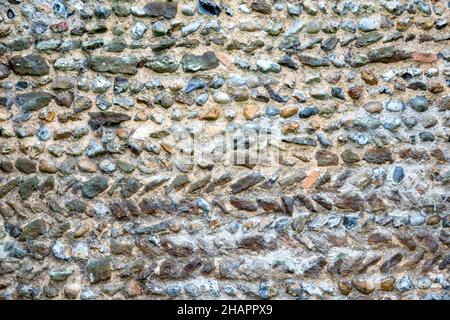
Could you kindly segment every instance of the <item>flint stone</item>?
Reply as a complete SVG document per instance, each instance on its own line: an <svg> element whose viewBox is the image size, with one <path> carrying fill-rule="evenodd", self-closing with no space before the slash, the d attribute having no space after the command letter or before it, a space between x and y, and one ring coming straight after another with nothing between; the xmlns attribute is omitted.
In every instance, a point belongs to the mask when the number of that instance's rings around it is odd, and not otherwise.
<svg viewBox="0 0 450 320"><path fill-rule="evenodd" d="M172 19L176 16L178 3L177 1L170 2L160 1L152 1L144 6L144 9L145 15L154 18L163 17L168 20Z"/></svg>
<svg viewBox="0 0 450 320"><path fill-rule="evenodd" d="M131 56L114 57L104 56L93 56L90 61L90 66L93 71L100 72L105 72L115 74L119 73L124 74L133 75L137 73L137 65L139 61L137 57L129 55Z"/></svg>
<svg viewBox="0 0 450 320"><path fill-rule="evenodd" d="M89 261L87 265L87 270L89 277L91 283L96 283L102 281L109 280L111 277L111 262L110 258L101 258L101 259Z"/></svg>
<svg viewBox="0 0 450 320"><path fill-rule="evenodd" d="M16 97L16 102L21 108L23 112L28 112L37 111L45 107L49 104L53 97L50 93L41 91L42 92L34 92L22 94L18 94Z"/></svg>
<svg viewBox="0 0 450 320"><path fill-rule="evenodd" d="M187 72L195 72L205 70L209 70L218 67L219 61L216 56L214 52L208 51L201 55L184 55L180 62L184 71Z"/></svg>
<svg viewBox="0 0 450 320"><path fill-rule="evenodd" d="M82 192L83 196L89 198L93 198L104 191L108 188L108 179L102 176L96 176L91 178L83 184L82 188Z"/></svg>
<svg viewBox="0 0 450 320"><path fill-rule="evenodd" d="M312 67L330 66L330 61L326 58L319 57L315 56L312 56L304 54L299 54L298 56L298 60L304 65Z"/></svg>
<svg viewBox="0 0 450 320"><path fill-rule="evenodd" d="M369 61L373 63L375 62L390 63L405 60L411 57L411 52L401 49L397 46L387 46L389 47L384 47L376 49L369 51L368 56Z"/></svg>
<svg viewBox="0 0 450 320"><path fill-rule="evenodd" d="M19 193L22 200L25 200L30 197L33 192L38 190L39 184L39 180L36 175L24 181L19 187Z"/></svg>
<svg viewBox="0 0 450 320"><path fill-rule="evenodd" d="M9 61L10 68L17 74L19 75L40 76L49 74L49 67L46 61L42 56L34 54L30 54L25 56L13 56Z"/></svg>
<svg viewBox="0 0 450 320"><path fill-rule="evenodd" d="M16 168L23 173L28 174L30 174L36 172L36 162L32 161L27 158L25 158L21 157L16 160L15 165Z"/></svg>
<svg viewBox="0 0 450 320"><path fill-rule="evenodd" d="M22 232L19 237L19 240L22 241L34 240L35 239L41 235L47 233L47 225L44 219L37 219L29 223L24 227Z"/></svg>
<svg viewBox="0 0 450 320"><path fill-rule="evenodd" d="M230 204L232 205L239 210L248 211L255 211L257 210L257 206L255 202L244 198L233 196L231 197L230 198Z"/></svg>
<svg viewBox="0 0 450 320"><path fill-rule="evenodd" d="M157 55L159 56L154 56L149 58L145 63L144 65L150 69L158 73L172 73L174 72L178 69L179 65L178 63L173 57L165 55Z"/></svg>
<svg viewBox="0 0 450 320"><path fill-rule="evenodd" d="M391 162L393 161L392 154L390 150L385 148L372 148L368 150L364 154L363 158L366 162L371 163L378 164L382 164L386 162Z"/></svg>
<svg viewBox="0 0 450 320"><path fill-rule="evenodd" d="M120 113L105 111L101 112L90 112L89 114L90 118L89 122L88 122L93 129L96 129L102 126L115 126L121 124L121 123L126 121L131 120L131 117L128 115Z"/></svg>
<svg viewBox="0 0 450 320"><path fill-rule="evenodd" d="M258 172L253 172L239 179L234 183L230 186L233 193L238 193L244 190L249 188L254 185L264 180L264 177Z"/></svg>
<svg viewBox="0 0 450 320"><path fill-rule="evenodd" d="M341 194L336 197L334 201L334 205L339 208L343 210L362 211L364 210L364 201L359 195L353 194Z"/></svg>

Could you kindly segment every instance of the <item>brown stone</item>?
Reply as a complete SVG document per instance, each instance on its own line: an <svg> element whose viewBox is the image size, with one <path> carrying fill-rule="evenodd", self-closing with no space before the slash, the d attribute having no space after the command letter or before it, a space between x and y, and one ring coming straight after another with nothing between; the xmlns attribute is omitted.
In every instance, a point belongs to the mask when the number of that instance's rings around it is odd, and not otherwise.
<svg viewBox="0 0 450 320"><path fill-rule="evenodd" d="M386 206L383 200L375 193L370 193L366 198L367 203L369 206L371 211L373 212L377 212L382 211L386 209Z"/></svg>
<svg viewBox="0 0 450 320"><path fill-rule="evenodd" d="M258 198L257 201L258 206L262 208L264 211L271 212L281 212L283 211L280 205L275 199L265 198Z"/></svg>
<svg viewBox="0 0 450 320"><path fill-rule="evenodd" d="M388 149L383 147L381 148L372 148L366 151L366 152L363 157L364 160L369 163L378 164L382 164L388 162L392 162L393 160L391 151Z"/></svg>
<svg viewBox="0 0 450 320"><path fill-rule="evenodd" d="M286 107L280 110L280 116L283 118L288 118L293 116L297 114L298 110L298 108L294 106L289 106L291 107Z"/></svg>
<svg viewBox="0 0 450 320"><path fill-rule="evenodd" d="M249 94L247 90L243 89L238 89L233 92L232 96L234 100L234 101L239 102L243 102L248 100L249 98Z"/></svg>
<svg viewBox="0 0 450 320"><path fill-rule="evenodd" d="M302 185L303 188L308 188L312 187L319 177L320 175L320 171L315 171L311 173L303 180Z"/></svg>
<svg viewBox="0 0 450 320"><path fill-rule="evenodd" d="M0 170L4 171L2 172L10 173L14 171L14 164L12 162L4 160L1 160L0 163Z"/></svg>
<svg viewBox="0 0 450 320"><path fill-rule="evenodd" d="M54 162L44 159L43 159L39 161L39 171L43 173L47 173L52 174L56 173L58 170L58 169Z"/></svg>
<svg viewBox="0 0 450 320"><path fill-rule="evenodd" d="M51 122L55 120L57 115L57 113L53 111L50 111L46 112L42 112L39 117L43 120L47 122Z"/></svg>
<svg viewBox="0 0 450 320"><path fill-rule="evenodd" d="M417 62L430 63L432 63L438 60L437 54L432 53L418 52L413 52L412 55L413 60Z"/></svg>
<svg viewBox="0 0 450 320"><path fill-rule="evenodd" d="M244 198L233 196L231 197L230 198L230 204L234 206L236 208L240 210L249 211L256 211L257 209L255 202Z"/></svg>
<svg viewBox="0 0 450 320"><path fill-rule="evenodd" d="M233 62L233 58L229 55L226 54L222 52L216 52L216 56L219 61L225 66L232 71L234 71L237 69Z"/></svg>
<svg viewBox="0 0 450 320"><path fill-rule="evenodd" d="M250 235L252 236L247 236L241 239L238 244L239 247L245 249L253 251L260 251L266 249L267 249L267 244L262 235Z"/></svg>
<svg viewBox="0 0 450 320"><path fill-rule="evenodd" d="M251 4L251 9L256 12L264 14L271 14L272 10L271 5L269 4L264 0L254 0Z"/></svg>
<svg viewBox="0 0 450 320"><path fill-rule="evenodd" d="M73 235L75 239L76 238L80 238L82 237L90 231L90 225L88 223L84 223L86 224L83 224L76 229Z"/></svg>
<svg viewBox="0 0 450 320"><path fill-rule="evenodd" d="M372 71L368 69L367 69L360 71L361 79L364 81L368 84L371 85L377 85L378 83L378 81L376 77Z"/></svg>
<svg viewBox="0 0 450 320"><path fill-rule="evenodd" d="M362 85L353 85L348 89L348 93L351 98L356 100L360 98L363 92L364 88Z"/></svg>
<svg viewBox="0 0 450 320"><path fill-rule="evenodd" d="M339 164L339 160L338 156L334 153L330 151L322 149L316 152L315 156L317 163L318 166L335 166Z"/></svg>
<svg viewBox="0 0 450 320"><path fill-rule="evenodd" d="M350 282L349 282L345 280L340 280L338 284L339 289L342 294L346 296L349 295L353 288Z"/></svg>
<svg viewBox="0 0 450 320"><path fill-rule="evenodd" d="M88 122L91 126L93 129L97 129L102 126L115 126L121 124L121 123L132 119L131 118L130 116L126 114L107 111L103 111L101 112L91 112L89 113L90 119Z"/></svg>
<svg viewBox="0 0 450 320"><path fill-rule="evenodd" d="M442 218L438 215L433 215L429 217L428 217L426 221L426 224L429 225L438 225L440 223L441 219Z"/></svg>
<svg viewBox="0 0 450 320"><path fill-rule="evenodd" d="M382 273L386 273L389 272L402 261L403 257L404 256L400 253L396 253L388 259L380 266L380 270Z"/></svg>
<svg viewBox="0 0 450 320"><path fill-rule="evenodd" d="M139 207L142 213L147 214L154 214L158 212L159 208L158 203L155 201L157 200L145 198L139 203Z"/></svg>
<svg viewBox="0 0 450 320"><path fill-rule="evenodd" d="M174 243L174 242L167 239L165 239L161 244L161 248L166 252L171 255L175 257L188 257L194 254L194 250L191 244L187 242L185 243L180 244Z"/></svg>
<svg viewBox="0 0 450 320"><path fill-rule="evenodd" d="M368 240L369 244L374 245L386 244L391 242L391 237L385 234L377 232L373 232L375 233L370 234L368 238Z"/></svg>
<svg viewBox="0 0 450 320"><path fill-rule="evenodd" d="M367 102L363 107L368 113L378 113L382 112L383 108L383 106L381 102L375 101L369 101L371 102Z"/></svg>
<svg viewBox="0 0 450 320"><path fill-rule="evenodd" d="M252 120L256 118L258 116L259 106L255 104L251 104L253 105L249 105L245 106L243 113L245 119L248 120Z"/></svg>
<svg viewBox="0 0 450 320"><path fill-rule="evenodd" d="M297 122L289 122L291 123L283 124L281 129L283 134L296 133L300 127L300 124Z"/></svg>
<svg viewBox="0 0 450 320"><path fill-rule="evenodd" d="M372 293L375 289L373 283L366 279L356 277L352 279L352 285L360 292L366 295L368 295Z"/></svg>
<svg viewBox="0 0 450 320"><path fill-rule="evenodd" d="M63 32L68 31L69 27L68 23L65 21L61 21L54 24L50 25L50 29L55 33L59 33Z"/></svg>
<svg viewBox="0 0 450 320"><path fill-rule="evenodd" d="M169 2L163 1L152 1L147 3L144 7L144 11L147 16L154 18L164 17L166 19L172 19L176 16L177 12L178 1Z"/></svg>
<svg viewBox="0 0 450 320"><path fill-rule="evenodd" d="M409 250L414 251L417 247L417 245L413 237L410 235L404 232L400 232L395 234L396 239L403 245L407 247Z"/></svg>
<svg viewBox="0 0 450 320"><path fill-rule="evenodd" d="M126 297L130 298L131 297L135 297L141 295L142 291L142 287L141 287L140 283L133 279L131 279L125 286L123 290Z"/></svg>
<svg viewBox="0 0 450 320"><path fill-rule="evenodd" d="M202 115L200 116L200 120L206 120L210 121L218 119L221 113L221 109L218 107L214 107Z"/></svg>
<svg viewBox="0 0 450 320"><path fill-rule="evenodd" d="M78 167L80 170L80 171L88 173L93 173L97 171L97 167L96 163L91 160L87 158L82 158L78 160Z"/></svg>
<svg viewBox="0 0 450 320"><path fill-rule="evenodd" d="M70 107L71 106L74 99L74 93L71 91L64 91L62 92L58 92L55 97L55 102L60 106L66 107ZM88 100L86 100L82 101L91 101L88 99L84 97L82 97ZM88 109L88 107L84 105L82 107ZM82 100L84 99L79 99Z"/></svg>
<svg viewBox="0 0 450 320"><path fill-rule="evenodd" d="M382 279L380 283L380 289L384 291L394 291L395 287L395 283L396 279L393 277L387 277L383 279Z"/></svg>
<svg viewBox="0 0 450 320"><path fill-rule="evenodd" d="M69 138L72 136L72 130L71 128L61 127L63 128L58 128L58 129L54 131L53 138L55 140L61 140Z"/></svg>
<svg viewBox="0 0 450 320"><path fill-rule="evenodd" d="M344 210L363 211L364 209L364 201L359 195L355 194L340 194L335 197L334 201L334 205L339 208Z"/></svg>
<svg viewBox="0 0 450 320"><path fill-rule="evenodd" d="M430 92L434 94L440 93L444 91L444 87L440 82L434 81L430 81L428 88L429 92Z"/></svg>

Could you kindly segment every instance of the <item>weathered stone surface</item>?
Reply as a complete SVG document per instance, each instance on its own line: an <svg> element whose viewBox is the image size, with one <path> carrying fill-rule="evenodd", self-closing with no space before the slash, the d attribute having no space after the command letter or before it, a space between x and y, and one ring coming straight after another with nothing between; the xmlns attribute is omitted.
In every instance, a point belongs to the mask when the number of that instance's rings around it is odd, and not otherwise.
<svg viewBox="0 0 450 320"><path fill-rule="evenodd" d="M91 178L84 183L82 187L82 191L83 195L84 196L88 198L93 198L95 197L107 189L109 185L108 180L108 179L103 176L96 176Z"/></svg>
<svg viewBox="0 0 450 320"><path fill-rule="evenodd" d="M154 71L160 73L172 73L176 71L178 69L179 65L178 63L173 57L165 55L159 55L157 56L149 57L145 63L145 66Z"/></svg>
<svg viewBox="0 0 450 320"><path fill-rule="evenodd" d="M255 11L256 12L264 14L271 14L272 10L272 7L264 0L253 0L251 4L251 9Z"/></svg>
<svg viewBox="0 0 450 320"><path fill-rule="evenodd" d="M31 160L27 158L21 157L16 160L15 165L16 169L26 174L30 174L36 172L37 165L36 162Z"/></svg>
<svg viewBox="0 0 450 320"><path fill-rule="evenodd" d="M364 201L359 195L353 194L341 194L336 197L334 201L334 205L340 209L357 211L361 211L364 210Z"/></svg>
<svg viewBox="0 0 450 320"><path fill-rule="evenodd" d="M96 283L102 281L109 280L111 277L111 259L109 258L103 258L99 259L91 260L87 263L86 267L90 282L92 283Z"/></svg>
<svg viewBox="0 0 450 320"><path fill-rule="evenodd" d="M147 214L153 214L157 212L159 208L159 207L158 203L153 199L143 199L139 204L139 206L141 210L142 213Z"/></svg>
<svg viewBox="0 0 450 320"><path fill-rule="evenodd" d="M233 196L234 197L230 197L230 204L236 208L240 210L249 211L255 211L257 210L257 206L255 202L241 197Z"/></svg>
<svg viewBox="0 0 450 320"><path fill-rule="evenodd" d="M95 56L91 57L90 62L90 66L93 71L100 72L105 72L115 74L120 74L133 75L137 73L137 65L139 61L135 56L128 56L117 57L111 56Z"/></svg>
<svg viewBox="0 0 450 320"><path fill-rule="evenodd" d="M395 46L389 46L387 47L383 47L376 49L374 49L368 52L368 58L370 62L374 62L391 63L396 62L407 59L411 57L411 53L408 51Z"/></svg>
<svg viewBox="0 0 450 320"><path fill-rule="evenodd" d="M312 56L304 54L299 54L298 57L299 61L304 65L312 67L316 67L329 66L330 64L329 60L326 58L319 57L315 56Z"/></svg>
<svg viewBox="0 0 450 320"><path fill-rule="evenodd" d="M28 112L37 111L49 105L53 97L50 93L41 91L42 92L33 92L22 94L18 94L16 97L16 101L18 105L22 108L23 112Z"/></svg>
<svg viewBox="0 0 450 320"><path fill-rule="evenodd" d="M0 80L2 80L8 78L10 74L10 70L8 68L5 64L0 63Z"/></svg>
<svg viewBox="0 0 450 320"><path fill-rule="evenodd" d="M371 163L378 164L382 164L386 162L391 162L393 161L392 154L390 150L386 148L372 148L368 150L364 154L363 158L366 162Z"/></svg>
<svg viewBox="0 0 450 320"><path fill-rule="evenodd" d="M219 62L214 52L208 51L200 55L184 55L181 60L180 63L182 67L185 72L195 72L205 70L209 70L218 67Z"/></svg>
<svg viewBox="0 0 450 320"><path fill-rule="evenodd" d="M42 56L34 54L30 54L25 56L13 56L9 61L10 68L17 74L20 75L37 76L41 76L49 74L49 67L46 60Z"/></svg>
<svg viewBox="0 0 450 320"><path fill-rule="evenodd" d="M360 161L361 159L359 155L352 150L350 149L346 149L341 153L341 157L344 162L347 163L356 163Z"/></svg>
<svg viewBox="0 0 450 320"><path fill-rule="evenodd" d="M278 181L279 185L283 188L286 188L296 183L300 182L307 177L307 175L304 171L300 171L295 173L294 173L287 176L283 178Z"/></svg>
<svg viewBox="0 0 450 320"><path fill-rule="evenodd" d="M131 119L129 115L121 113L112 112L106 111L102 112L93 112L89 113L90 118L89 123L93 128L97 128L103 126L115 126L120 124Z"/></svg>
<svg viewBox="0 0 450 320"><path fill-rule="evenodd" d="M154 18L163 17L167 19L173 19L176 15L177 14L178 2L176 1L167 2L165 1L151 1L144 6L144 11L145 15Z"/></svg>
<svg viewBox="0 0 450 320"><path fill-rule="evenodd" d="M246 175L237 180L236 182L230 185L231 189L233 193L238 193L255 185L260 182L264 180L264 177L258 172L253 172L251 173Z"/></svg>
<svg viewBox="0 0 450 320"><path fill-rule="evenodd" d="M334 153L330 151L326 150L320 150L316 152L315 156L317 163L318 166L335 166L339 164L339 160L338 156Z"/></svg>
<svg viewBox="0 0 450 320"><path fill-rule="evenodd" d="M20 179L18 178L14 179L12 179L7 182L3 185L0 186L0 198L2 198L15 188L20 184Z"/></svg>
<svg viewBox="0 0 450 320"><path fill-rule="evenodd" d="M33 221L24 226L19 238L20 241L34 240L38 237L47 233L47 225L44 219L37 219Z"/></svg>
<svg viewBox="0 0 450 320"><path fill-rule="evenodd" d="M19 187L19 192L22 200L25 200L29 198L33 192L38 190L39 182L38 176L34 176L24 181Z"/></svg>

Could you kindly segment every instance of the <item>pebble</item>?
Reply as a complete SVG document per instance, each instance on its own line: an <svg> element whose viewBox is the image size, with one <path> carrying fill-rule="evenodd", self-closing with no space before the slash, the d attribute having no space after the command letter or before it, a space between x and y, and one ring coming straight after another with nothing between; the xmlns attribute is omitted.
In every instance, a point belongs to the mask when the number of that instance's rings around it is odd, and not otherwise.
<svg viewBox="0 0 450 320"><path fill-rule="evenodd" d="M373 31L378 29L380 25L380 20L374 17L365 17L358 21L358 27L361 31L366 32Z"/></svg>
<svg viewBox="0 0 450 320"><path fill-rule="evenodd" d="M261 72L265 73L269 72L278 73L281 71L281 66L276 63L269 60L261 59L260 59L256 61L256 64L258 68Z"/></svg>
<svg viewBox="0 0 450 320"><path fill-rule="evenodd" d="M145 23L141 21L137 21L139 22L134 23L131 29L132 39L138 40L141 39L147 30L147 27Z"/></svg>
<svg viewBox="0 0 450 320"><path fill-rule="evenodd" d="M406 105L400 100L389 100L385 105L385 109L391 112L401 112L405 110L406 109Z"/></svg>
<svg viewBox="0 0 450 320"><path fill-rule="evenodd" d="M222 91L216 91L213 96L213 100L217 103L221 104L225 104L229 103L231 99L230 99L229 95Z"/></svg>
<svg viewBox="0 0 450 320"><path fill-rule="evenodd" d="M411 99L410 99L408 103L409 105L414 111L419 112L424 112L428 110L429 102L429 100L424 96L415 96Z"/></svg>
<svg viewBox="0 0 450 320"><path fill-rule="evenodd" d="M77 299L81 291L81 285L78 283L69 283L64 286L64 290L65 296L69 299Z"/></svg>
<svg viewBox="0 0 450 320"><path fill-rule="evenodd" d="M399 166L396 166L394 169L392 178L394 182L399 183L404 179L404 172L403 167Z"/></svg>

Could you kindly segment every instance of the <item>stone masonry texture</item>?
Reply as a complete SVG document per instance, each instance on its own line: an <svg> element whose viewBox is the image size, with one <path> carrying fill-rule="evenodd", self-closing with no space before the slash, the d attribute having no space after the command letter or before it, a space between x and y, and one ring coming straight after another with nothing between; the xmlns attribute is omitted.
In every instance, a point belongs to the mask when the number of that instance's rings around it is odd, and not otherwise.
<svg viewBox="0 0 450 320"><path fill-rule="evenodd" d="M450 1L444 0L318 0L182 0L178 1L120 0L0 0L0 299L450 299L450 26ZM176 156L179 147L173 137L184 127L190 132L280 129L278 161L273 165L205 160L190 164ZM237 142L235 152L248 149L250 141Z"/></svg>

